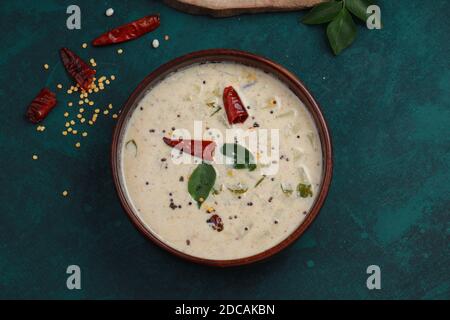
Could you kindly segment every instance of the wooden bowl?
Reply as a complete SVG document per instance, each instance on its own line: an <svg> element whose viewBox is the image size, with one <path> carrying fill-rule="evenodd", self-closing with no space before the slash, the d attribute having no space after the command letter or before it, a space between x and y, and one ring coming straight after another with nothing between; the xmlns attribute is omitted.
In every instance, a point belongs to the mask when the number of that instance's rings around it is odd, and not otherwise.
<svg viewBox="0 0 450 320"><path fill-rule="evenodd" d="M332 175L332 146L329 131L319 106L315 99L302 82L298 80L296 76L281 66L265 58L246 52L227 49L210 49L191 53L175 59L163 65L151 73L138 85L125 104L119 118L113 135L111 156L113 179L122 206L136 228L149 239L160 247L177 256L193 262L207 265L223 267L245 265L266 259L281 251L298 239L311 224L318 214L323 205L330 186ZM272 74L283 82L295 93L308 109L314 120L320 136L323 158L323 178L319 194L304 221L285 239L273 247L256 255L243 258L228 260L214 260L201 258L189 255L174 249L157 238L144 224L133 210L132 205L127 198L120 168L120 154L122 137L128 120L141 99L149 88L171 73L181 68L194 64L207 62L234 62L257 68Z"/></svg>

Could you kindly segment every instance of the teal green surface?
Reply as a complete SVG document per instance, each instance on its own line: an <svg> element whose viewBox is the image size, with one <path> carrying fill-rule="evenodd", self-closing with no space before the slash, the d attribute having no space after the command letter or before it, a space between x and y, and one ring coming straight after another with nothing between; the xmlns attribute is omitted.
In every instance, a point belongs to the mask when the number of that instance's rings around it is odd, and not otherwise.
<svg viewBox="0 0 450 320"><path fill-rule="evenodd" d="M187 15L167 7L160 2L147 0L111 1L75 1L82 8L82 31L69 31L66 27L66 7L74 1L19 1L5 0L0 3L2 46L0 53L0 103L2 123L0 127L0 209L0 298L98 299L115 298L198 298L371 299L450 298L449 254L450 220L450 18L450 4L447 0L381 1L384 29L372 32L360 26L355 45L338 57L331 56L323 27L309 27L298 23L300 12L251 15L222 19ZM41 87L70 83L59 60L58 49L63 46L72 48L85 58L95 57L99 74L115 74L118 79L94 100L100 107L112 102L118 110L133 89L147 74L163 63L183 54L201 49L222 47L245 50L268 57L291 70L310 88L321 105L333 137L335 170L329 197L318 218L302 238L291 247L267 262L235 269L215 269L191 264L174 257L148 242L131 224L119 205L110 172L109 155L114 120L102 116L94 127L87 126L89 137L81 139L82 147L76 150L73 144L81 138L62 136L66 103L77 100L59 92L59 105L45 121L47 131L40 133L22 118L27 105ZM153 12L161 12L162 26L152 35L121 45L125 52L119 57L116 47L82 50L80 46L108 28ZM66 290L66 267L73 263L82 268L82 291ZM380 265L382 274L382 290L369 291L366 287L366 267L373 264ZM160 49L150 47L154 37L161 39L170 34L170 42L161 41ZM116 12L112 18L104 17L104 10L112 6ZM62 198L61 192L69 189L70 197ZM47 73L41 68L45 62L51 66ZM31 161L32 154L39 154L39 161Z"/></svg>

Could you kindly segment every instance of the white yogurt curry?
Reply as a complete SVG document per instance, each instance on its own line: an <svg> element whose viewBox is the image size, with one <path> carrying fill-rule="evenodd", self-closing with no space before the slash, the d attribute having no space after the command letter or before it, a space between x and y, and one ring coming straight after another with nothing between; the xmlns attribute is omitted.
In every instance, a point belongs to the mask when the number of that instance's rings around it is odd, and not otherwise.
<svg viewBox="0 0 450 320"><path fill-rule="evenodd" d="M274 76L257 69L239 64L223 62L195 65L176 71L149 89L128 119L120 146L121 154L120 169L127 196L137 216L154 235L169 246L188 255L215 260L227 260L248 257L262 252L273 247L288 237L302 222L313 205L320 190L323 174L323 160L319 135L311 115L301 101L287 86ZM164 143L163 138L181 141L197 140L215 141L215 148L209 153L214 155L214 159L201 158ZM232 87L238 94L248 116L244 122L230 125L223 96L226 87ZM244 157L233 157L236 150L244 150ZM229 154L224 149L224 143L232 147ZM258 136L257 142L249 138L253 133ZM237 160L243 160L240 166L236 164Z"/></svg>

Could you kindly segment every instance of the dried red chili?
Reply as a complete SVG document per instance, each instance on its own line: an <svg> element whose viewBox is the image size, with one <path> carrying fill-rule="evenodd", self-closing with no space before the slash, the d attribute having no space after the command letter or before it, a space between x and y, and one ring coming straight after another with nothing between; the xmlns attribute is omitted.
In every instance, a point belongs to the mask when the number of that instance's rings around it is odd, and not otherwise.
<svg viewBox="0 0 450 320"><path fill-rule="evenodd" d="M121 26L111 30L103 34L91 42L93 46L103 46L111 44L115 44L124 42L132 40L137 38L156 29L160 26L160 19L159 15L151 15Z"/></svg>
<svg viewBox="0 0 450 320"><path fill-rule="evenodd" d="M47 88L43 88L30 104L27 110L26 116L30 122L34 123L38 123L45 119L52 109L56 106L57 102L56 98L56 94L51 91Z"/></svg>
<svg viewBox="0 0 450 320"><path fill-rule="evenodd" d="M213 161L213 155L216 145L214 141L196 140L186 140L180 139L172 140L168 138L164 137L163 140L166 144L181 151L192 155L193 156L209 161Z"/></svg>
<svg viewBox="0 0 450 320"><path fill-rule="evenodd" d="M224 89L223 97L224 107L227 115L228 121L231 124L244 123L249 116L246 109L243 104L238 94L232 86L229 86Z"/></svg>
<svg viewBox="0 0 450 320"><path fill-rule="evenodd" d="M209 218L206 222L215 230L219 232L223 231L224 227L222 220L220 216L216 214L215 214Z"/></svg>
<svg viewBox="0 0 450 320"><path fill-rule="evenodd" d="M96 71L90 68L89 65L85 62L78 56L67 48L62 48L60 51L60 55L64 66L67 71L70 75L79 85L83 89L87 91L90 87L93 81Z"/></svg>

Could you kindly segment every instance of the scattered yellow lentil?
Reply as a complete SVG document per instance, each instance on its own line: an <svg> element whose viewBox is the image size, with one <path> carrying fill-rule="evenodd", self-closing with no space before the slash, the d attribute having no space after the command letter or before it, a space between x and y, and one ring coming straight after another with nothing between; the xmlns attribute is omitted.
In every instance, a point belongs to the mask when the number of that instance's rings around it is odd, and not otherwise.
<svg viewBox="0 0 450 320"><path fill-rule="evenodd" d="M165 35L164 38L167 42L170 38L169 35Z"/></svg>
<svg viewBox="0 0 450 320"><path fill-rule="evenodd" d="M85 112L84 111L84 108L80 108L79 111L81 113Z"/></svg>
<svg viewBox="0 0 450 320"><path fill-rule="evenodd" d="M73 129L70 127L67 129L67 132L70 132L68 133L72 132Z"/></svg>
<svg viewBox="0 0 450 320"><path fill-rule="evenodd" d="M71 125L75 125L75 121L73 120L71 120L70 123Z"/></svg>
<svg viewBox="0 0 450 320"><path fill-rule="evenodd" d="M68 94L72 94L74 92L70 89L68 89L67 92Z"/></svg>
<svg viewBox="0 0 450 320"><path fill-rule="evenodd" d="M110 80L106 80L105 82L108 86L110 84Z"/></svg>
<svg viewBox="0 0 450 320"><path fill-rule="evenodd" d="M72 133L73 135L77 135L78 133L78 131L77 130L73 130Z"/></svg>
<svg viewBox="0 0 450 320"><path fill-rule="evenodd" d="M38 160L38 156L37 155L33 155L32 158L34 160Z"/></svg>
<svg viewBox="0 0 450 320"><path fill-rule="evenodd" d="M100 113L100 109L96 109L93 111L97 114Z"/></svg>
<svg viewBox="0 0 450 320"><path fill-rule="evenodd" d="M83 132L82 135L84 137L85 137L89 134L87 132Z"/></svg>
<svg viewBox="0 0 450 320"><path fill-rule="evenodd" d="M62 193L63 196L66 197L68 196L68 191L66 190L65 189Z"/></svg>
<svg viewBox="0 0 450 320"><path fill-rule="evenodd" d="M67 136L68 132L66 131L62 131L62 135Z"/></svg>
<svg viewBox="0 0 450 320"><path fill-rule="evenodd" d="M87 120L85 118L81 118L80 121L82 123L83 123Z"/></svg>
<svg viewBox="0 0 450 320"><path fill-rule="evenodd" d="M83 100L79 100L78 104L81 105L85 104L84 103L84 101Z"/></svg>
<svg viewBox="0 0 450 320"><path fill-rule="evenodd" d="M49 69L49 65L48 64L44 64L44 66L43 66L45 70L48 70Z"/></svg>
<svg viewBox="0 0 450 320"><path fill-rule="evenodd" d="M95 105L94 104L94 102L93 101L89 101L88 105L89 104L91 106Z"/></svg>
<svg viewBox="0 0 450 320"><path fill-rule="evenodd" d="M62 89L63 88L62 84L58 84L57 87L58 89Z"/></svg>
<svg viewBox="0 0 450 320"><path fill-rule="evenodd" d="M87 43L83 43L82 46L82 48L86 49L88 47Z"/></svg>
<svg viewBox="0 0 450 320"><path fill-rule="evenodd" d="M68 127L66 128L70 127L70 123L68 122L66 122L65 125L65 127Z"/></svg>
<svg viewBox="0 0 450 320"><path fill-rule="evenodd" d="M94 89L94 92L99 92L99 90L96 86Z"/></svg>
<svg viewBox="0 0 450 320"><path fill-rule="evenodd" d="M76 148L80 148L81 144L80 142L77 142L75 145Z"/></svg>
<svg viewBox="0 0 450 320"><path fill-rule="evenodd" d="M93 126L92 125L94 124L92 120L90 120L88 121L89 125Z"/></svg>
<svg viewBox="0 0 450 320"><path fill-rule="evenodd" d="M77 114L77 118L80 119L82 118L82 115L81 114Z"/></svg>
<svg viewBox="0 0 450 320"><path fill-rule="evenodd" d="M114 80L116 79L115 75L111 75L111 80L115 81Z"/></svg>
<svg viewBox="0 0 450 320"><path fill-rule="evenodd" d="M113 114L112 117L113 119L117 119L118 117L118 115L117 114Z"/></svg>
<svg viewBox="0 0 450 320"><path fill-rule="evenodd" d="M104 110L103 114L106 115L110 114L109 113L109 111L108 110Z"/></svg>
<svg viewBox="0 0 450 320"><path fill-rule="evenodd" d="M122 54L123 53L123 49L118 49L117 52L118 54Z"/></svg>
<svg viewBox="0 0 450 320"><path fill-rule="evenodd" d="M70 101L68 104L69 107L72 107L73 105L72 101L71 103Z"/></svg>
<svg viewBox="0 0 450 320"><path fill-rule="evenodd" d="M113 109L113 105L111 104L109 104L108 107L109 109Z"/></svg>

